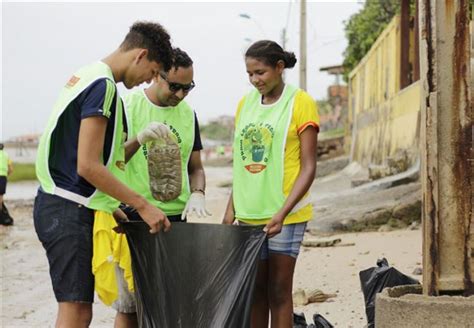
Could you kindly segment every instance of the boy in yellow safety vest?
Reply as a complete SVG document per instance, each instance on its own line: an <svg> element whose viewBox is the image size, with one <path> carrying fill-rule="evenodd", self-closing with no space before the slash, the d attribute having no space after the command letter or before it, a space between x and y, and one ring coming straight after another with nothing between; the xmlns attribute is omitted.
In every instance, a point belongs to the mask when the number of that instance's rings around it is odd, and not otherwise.
<svg viewBox="0 0 474 328"><path fill-rule="evenodd" d="M13 171L13 167L12 162L7 154L4 150L4 144L0 142L0 224L5 226L13 224L13 220L9 214L4 204L3 199L4 195L6 192L7 178Z"/></svg>

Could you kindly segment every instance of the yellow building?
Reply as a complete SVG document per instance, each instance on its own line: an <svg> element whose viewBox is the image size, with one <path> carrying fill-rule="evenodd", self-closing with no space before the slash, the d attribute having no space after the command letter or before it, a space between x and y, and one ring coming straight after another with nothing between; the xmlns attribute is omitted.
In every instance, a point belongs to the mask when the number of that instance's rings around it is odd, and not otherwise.
<svg viewBox="0 0 474 328"><path fill-rule="evenodd" d="M417 67L417 41L415 37L414 27L407 26L402 28L400 15L395 17L378 38L367 54L349 76L349 108L345 144L352 161L356 161L365 166L369 164L381 164L398 150L408 150L411 155L411 163L415 161L418 151L420 108L420 85L419 81L412 83L413 80L418 80ZM408 85L401 89L402 82ZM401 79L402 71L406 76ZM406 33L404 40L401 33ZM404 57L401 51L405 51Z"/></svg>

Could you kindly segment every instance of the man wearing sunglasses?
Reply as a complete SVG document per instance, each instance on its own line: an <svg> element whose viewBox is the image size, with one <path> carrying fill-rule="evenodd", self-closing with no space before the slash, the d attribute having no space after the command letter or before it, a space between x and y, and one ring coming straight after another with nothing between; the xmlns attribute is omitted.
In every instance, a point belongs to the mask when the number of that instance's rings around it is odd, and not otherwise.
<svg viewBox="0 0 474 328"><path fill-rule="evenodd" d="M194 112L184 99L195 86L193 79L193 61L185 52L176 47L174 51L174 59L171 69L167 72L162 72L155 77L151 86L145 90L139 90L124 97L126 107L128 130L131 137L125 146L128 163L126 167L127 184L135 191L142 195L150 202L163 211L171 222L186 222L186 216L194 212L200 217L210 215L207 211L205 205L205 175L201 160L200 153L202 146L197 118ZM162 202L154 199L151 193L147 164L147 147L148 141L157 139L157 130L170 134L169 137L175 140L180 148L182 184L181 194L173 200ZM116 270L120 274L117 278L119 291L119 298L112 306L117 310L116 327L137 327L134 295L128 292L121 268Z"/></svg>

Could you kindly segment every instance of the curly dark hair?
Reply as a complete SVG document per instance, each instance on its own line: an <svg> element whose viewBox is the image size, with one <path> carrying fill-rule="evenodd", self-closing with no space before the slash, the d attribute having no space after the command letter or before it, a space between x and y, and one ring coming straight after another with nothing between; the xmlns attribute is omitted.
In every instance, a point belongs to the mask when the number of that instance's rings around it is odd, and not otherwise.
<svg viewBox="0 0 474 328"><path fill-rule="evenodd" d="M173 62L172 67L176 70L180 67L187 68L192 66L193 65L193 61L186 52L182 50L179 48L174 48L173 51Z"/></svg>
<svg viewBox="0 0 474 328"><path fill-rule="evenodd" d="M148 60L162 63L164 71L167 71L171 68L173 59L173 52L170 40L170 36L164 27L158 23L139 21L133 24L120 47L124 51L126 51L137 48L143 48L148 50L148 54L147 56Z"/></svg>
<svg viewBox="0 0 474 328"><path fill-rule="evenodd" d="M285 51L280 45L273 41L269 40L262 40L256 42L249 47L245 54L245 57L251 57L263 62L268 65L275 67L280 59L284 62L286 68L293 68L297 61L295 54L292 52Z"/></svg>

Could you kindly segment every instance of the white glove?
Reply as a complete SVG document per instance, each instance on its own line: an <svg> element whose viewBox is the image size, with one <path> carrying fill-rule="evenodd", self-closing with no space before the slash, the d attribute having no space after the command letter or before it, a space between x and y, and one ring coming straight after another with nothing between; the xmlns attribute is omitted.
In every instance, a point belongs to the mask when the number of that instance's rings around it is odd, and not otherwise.
<svg viewBox="0 0 474 328"><path fill-rule="evenodd" d="M138 133L137 138L138 141L140 145L146 144L148 142L155 140L159 138L167 138L170 136L171 132L168 126L162 123L158 122L151 122L145 129Z"/></svg>
<svg viewBox="0 0 474 328"><path fill-rule="evenodd" d="M202 193L198 192L195 192L191 194L189 199L182 214L181 219L182 221L188 215L192 214L194 212L196 213L199 218L200 218L212 215L206 210L205 203L205 197Z"/></svg>

